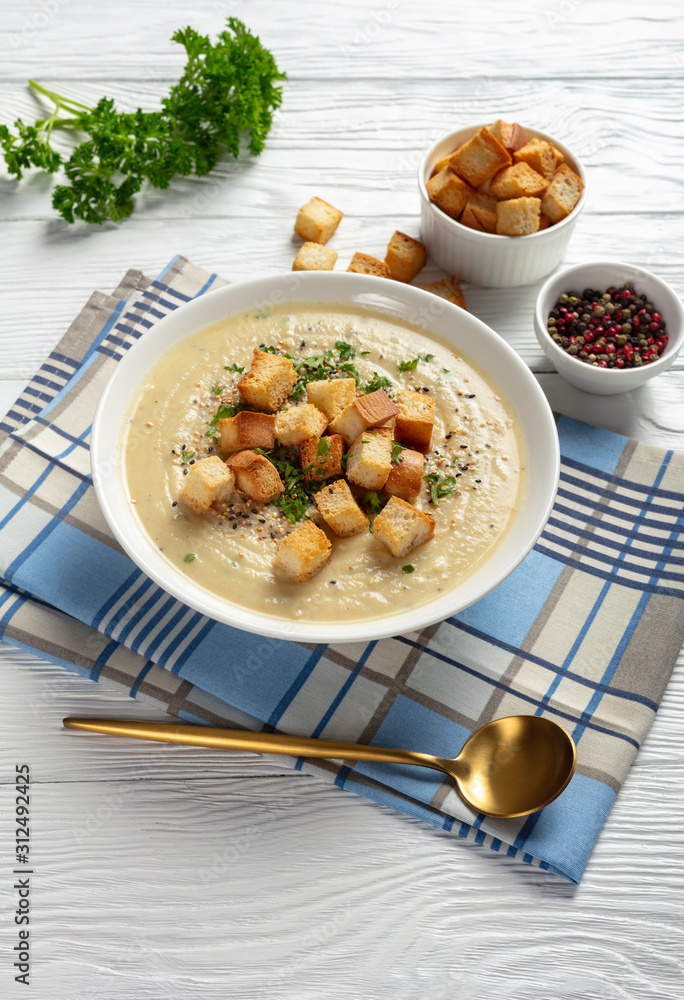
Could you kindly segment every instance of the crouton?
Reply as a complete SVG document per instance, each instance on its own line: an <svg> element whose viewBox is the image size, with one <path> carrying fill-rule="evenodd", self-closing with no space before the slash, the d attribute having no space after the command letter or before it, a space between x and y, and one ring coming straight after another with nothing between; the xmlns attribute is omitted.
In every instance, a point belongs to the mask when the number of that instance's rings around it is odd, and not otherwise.
<svg viewBox="0 0 684 1000"><path fill-rule="evenodd" d="M374 521L374 537L378 538L389 550L394 557L403 558L413 549L430 539L434 535L435 520L397 496L393 496Z"/></svg>
<svg viewBox="0 0 684 1000"><path fill-rule="evenodd" d="M512 154L515 162L525 162L539 174L549 179L564 160L563 154L557 148L547 141L534 138Z"/></svg>
<svg viewBox="0 0 684 1000"><path fill-rule="evenodd" d="M397 496L408 502L414 502L419 495L423 486L424 456L419 452L407 448L400 452L397 461L393 462L390 473L383 487L384 493L390 496Z"/></svg>
<svg viewBox="0 0 684 1000"><path fill-rule="evenodd" d="M531 197L518 198L499 202L497 206L497 235L518 236L528 235L538 231L539 227L540 210L541 202L539 198Z"/></svg>
<svg viewBox="0 0 684 1000"><path fill-rule="evenodd" d="M274 569L292 582L301 583L308 581L319 572L328 561L332 547L330 540L322 530L309 520L303 522L280 542L273 564Z"/></svg>
<svg viewBox="0 0 684 1000"><path fill-rule="evenodd" d="M430 200L451 218L457 218L462 211L469 197L473 192L471 186L464 181L450 169L443 169L429 180L426 186Z"/></svg>
<svg viewBox="0 0 684 1000"><path fill-rule="evenodd" d="M470 224L472 228L480 227L484 232L495 233L497 220L496 211L497 199L492 196L477 191L469 198L460 221L466 225ZM472 224L473 217L477 225ZM465 220L464 220L465 213L469 213Z"/></svg>
<svg viewBox="0 0 684 1000"><path fill-rule="evenodd" d="M189 467L187 476L185 476L180 496L180 500L197 514L203 514L209 511L214 503L227 501L234 488L235 484L235 475L218 456L214 455L196 461L194 465Z"/></svg>
<svg viewBox="0 0 684 1000"><path fill-rule="evenodd" d="M417 286L422 289L445 299L460 307L467 310L466 301L459 282L455 276L449 276L439 281Z"/></svg>
<svg viewBox="0 0 684 1000"><path fill-rule="evenodd" d="M430 447L435 418L435 401L434 397L410 390L403 390L398 393L397 400L400 412L396 419L394 434L396 440L406 442L419 451L424 453L428 451Z"/></svg>
<svg viewBox="0 0 684 1000"><path fill-rule="evenodd" d="M467 204L459 220L461 224L477 231L484 232L484 228L478 220L473 211Z"/></svg>
<svg viewBox="0 0 684 1000"><path fill-rule="evenodd" d="M339 537L348 537L368 530L369 522L367 517L359 507L345 479L339 479L314 495L314 500L318 509L328 525Z"/></svg>
<svg viewBox="0 0 684 1000"><path fill-rule="evenodd" d="M355 252L351 261L347 269L348 272L372 275L386 278L390 277L389 269L386 263L365 253Z"/></svg>
<svg viewBox="0 0 684 1000"><path fill-rule="evenodd" d="M299 443L300 466L305 472L304 481L321 481L333 476L343 474L341 461L344 451L344 442L340 435L335 434L325 437L310 437Z"/></svg>
<svg viewBox="0 0 684 1000"><path fill-rule="evenodd" d="M500 119L487 127L489 132L510 152L514 152L523 146L527 140L527 135L525 129L517 123L508 123Z"/></svg>
<svg viewBox="0 0 684 1000"><path fill-rule="evenodd" d="M454 171L469 184L476 187L499 170L512 162L510 154L494 135L486 128L481 128L471 139L459 147L450 157L449 166Z"/></svg>
<svg viewBox="0 0 684 1000"><path fill-rule="evenodd" d="M249 371L238 381L238 389L245 402L258 409L273 412L288 398L297 379L295 371L290 359L254 348L252 364Z"/></svg>
<svg viewBox="0 0 684 1000"><path fill-rule="evenodd" d="M384 427L363 431L352 446L347 463L347 479L367 490L380 490L384 485L391 470L391 457L393 446L393 431Z"/></svg>
<svg viewBox="0 0 684 1000"><path fill-rule="evenodd" d="M533 197L540 196L547 188L549 184L548 180L530 167L527 163L521 162L513 165L501 171L491 185L491 193L500 200L504 200L525 197Z"/></svg>
<svg viewBox="0 0 684 1000"><path fill-rule="evenodd" d="M310 382L307 386L307 399L326 415L329 421L333 420L341 413L344 408L352 403L356 395L356 382L354 378L346 378L342 379L333 379Z"/></svg>
<svg viewBox="0 0 684 1000"><path fill-rule="evenodd" d="M385 262L389 268L390 274L393 279L409 283L425 265L427 256L425 244L396 230L389 242Z"/></svg>
<svg viewBox="0 0 684 1000"><path fill-rule="evenodd" d="M324 270L329 271L333 269L339 255L333 250L318 243L312 242L305 242L299 250L294 260L292 267L292 271L315 270Z"/></svg>
<svg viewBox="0 0 684 1000"><path fill-rule="evenodd" d="M287 446L295 446L306 439L312 437L320 437L328 424L327 416L310 403L287 407L276 415L275 421L276 435L279 442Z"/></svg>
<svg viewBox="0 0 684 1000"><path fill-rule="evenodd" d="M334 233L343 217L343 213L325 201L317 197L313 198L299 209L294 228L297 235L307 241L319 244L325 244Z"/></svg>
<svg viewBox="0 0 684 1000"><path fill-rule="evenodd" d="M218 424L219 435L218 440L218 447L220 451L228 453L246 449L261 448L269 451L274 446L275 424L275 416L270 414L242 411L233 417L221 419Z"/></svg>
<svg viewBox="0 0 684 1000"><path fill-rule="evenodd" d="M467 204L473 210L486 210L496 213L496 208L497 200L494 196L480 192L478 188L470 197Z"/></svg>
<svg viewBox="0 0 684 1000"><path fill-rule="evenodd" d="M248 449L237 453L227 459L226 464L234 473L238 489L251 498L260 501L264 501L283 491L284 485L275 467L266 457Z"/></svg>
<svg viewBox="0 0 684 1000"><path fill-rule="evenodd" d="M541 211L554 223L559 222L569 214L578 202L584 186L581 180L566 164L562 164L553 176L541 203Z"/></svg>
<svg viewBox="0 0 684 1000"><path fill-rule="evenodd" d="M354 442L363 431L368 428L381 426L386 423L399 412L398 408L388 397L384 390L380 390L358 397L337 416L330 424L330 429L334 432L342 435L347 444Z"/></svg>
<svg viewBox="0 0 684 1000"><path fill-rule="evenodd" d="M477 187L477 192L488 197L492 197L492 186L500 175L506 168L504 168L488 178Z"/></svg>
<svg viewBox="0 0 684 1000"><path fill-rule="evenodd" d="M449 162L453 153L451 152L438 160L434 165L429 176L433 177L438 173L443 170L450 170Z"/></svg>

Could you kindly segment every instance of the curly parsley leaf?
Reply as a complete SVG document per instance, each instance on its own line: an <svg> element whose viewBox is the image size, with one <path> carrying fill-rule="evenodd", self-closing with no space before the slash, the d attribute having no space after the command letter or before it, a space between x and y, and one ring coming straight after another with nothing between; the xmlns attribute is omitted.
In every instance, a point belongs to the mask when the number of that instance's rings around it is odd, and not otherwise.
<svg viewBox="0 0 684 1000"><path fill-rule="evenodd" d="M78 218L96 224L124 219L134 211L134 197L145 184L165 190L176 175L205 175L214 168L225 150L237 159L243 135L252 156L260 155L282 97L282 89L274 84L287 77L279 70L272 55L238 18L230 17L215 43L190 27L176 31L172 40L185 48L187 60L182 76L163 99L161 111L124 113L116 110L113 100L104 96L93 109L29 81L30 86L54 104L51 116L29 125L17 118L14 136L6 126L0 126L0 147L9 171L19 178L28 166L54 172L63 164L66 181L54 188L52 206L71 224ZM49 142L54 127L87 134L65 161Z"/></svg>
<svg viewBox="0 0 684 1000"><path fill-rule="evenodd" d="M399 372L403 372L417 369L418 363L422 361L427 362L434 358L434 354L427 354L425 355L420 355L414 359L407 361L397 362L397 367Z"/></svg>
<svg viewBox="0 0 684 1000"><path fill-rule="evenodd" d="M430 501L433 505L438 506L440 500L452 494L456 491L456 477L452 475L441 477L436 473L431 473L423 477L428 484L430 492Z"/></svg>

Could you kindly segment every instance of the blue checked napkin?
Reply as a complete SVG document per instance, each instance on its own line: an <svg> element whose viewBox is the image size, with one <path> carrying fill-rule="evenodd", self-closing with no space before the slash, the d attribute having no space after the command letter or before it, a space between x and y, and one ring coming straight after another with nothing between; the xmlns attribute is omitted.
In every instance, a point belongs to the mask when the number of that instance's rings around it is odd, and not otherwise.
<svg viewBox="0 0 684 1000"><path fill-rule="evenodd" d="M390 745L455 757L473 730L494 718L521 713L546 715L567 727L578 746L578 771L564 794L540 813L518 820L494 820L473 813L459 798L449 780L423 769L360 762L353 768L326 761L293 760L293 766L497 851L579 883L592 849L634 757L651 724L684 638L684 455L652 447L562 417L558 424L562 455L561 484L556 504L543 536L523 564L490 595L454 618L414 633L377 642L327 645L283 642L232 630L182 605L151 582L118 548L98 508L89 476L89 434L95 406L107 378L122 355L158 318L223 281L178 257L153 281L132 270L112 296L95 293L0 425L0 637L98 681L103 681L191 722L275 729L307 736Z"/></svg>

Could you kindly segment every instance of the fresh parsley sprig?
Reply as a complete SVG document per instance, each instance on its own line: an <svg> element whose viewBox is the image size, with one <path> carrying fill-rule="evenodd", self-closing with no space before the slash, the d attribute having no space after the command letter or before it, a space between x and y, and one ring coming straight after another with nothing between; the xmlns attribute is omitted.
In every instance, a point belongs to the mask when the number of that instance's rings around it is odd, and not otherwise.
<svg viewBox="0 0 684 1000"><path fill-rule="evenodd" d="M238 18L230 17L215 43L190 27L174 32L173 40L184 47L188 58L182 76L163 99L161 111L124 113L116 110L113 100L104 96L93 109L29 81L31 88L54 104L53 113L29 126L17 118L14 135L7 126L0 126L0 146L9 172L19 178L25 169L34 166L54 174L62 165L68 182L54 188L52 205L69 224L78 218L91 223L122 220L134 212L134 196L146 183L165 190L175 175L205 175L213 169L225 151L237 159L242 137L246 135L249 152L256 157L263 149L275 112L282 100L282 89L274 84L287 77L278 68L272 55ZM79 143L65 160L49 143L54 127L86 134L87 138Z"/></svg>

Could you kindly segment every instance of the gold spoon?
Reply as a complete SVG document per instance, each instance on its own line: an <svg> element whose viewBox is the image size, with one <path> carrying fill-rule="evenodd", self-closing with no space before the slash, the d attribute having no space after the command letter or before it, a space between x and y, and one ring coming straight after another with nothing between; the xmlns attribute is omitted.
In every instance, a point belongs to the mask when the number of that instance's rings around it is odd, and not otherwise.
<svg viewBox="0 0 684 1000"><path fill-rule="evenodd" d="M412 751L321 740L271 733L262 733L170 723L141 723L133 721L78 718L67 718L62 721L66 728L168 743L298 756L408 764L432 768L445 773L453 779L463 800L475 811L493 817L509 818L528 815L548 805L566 788L576 768L576 749L573 740L561 726L546 718L534 716L513 716L492 721L473 733L455 760Z"/></svg>

